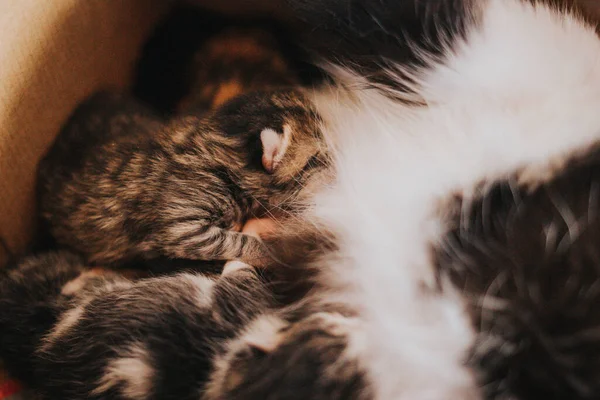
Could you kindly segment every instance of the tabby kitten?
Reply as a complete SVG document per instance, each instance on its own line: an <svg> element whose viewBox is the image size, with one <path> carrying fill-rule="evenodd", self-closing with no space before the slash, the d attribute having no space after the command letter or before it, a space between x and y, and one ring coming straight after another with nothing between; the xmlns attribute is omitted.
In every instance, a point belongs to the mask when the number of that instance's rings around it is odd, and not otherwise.
<svg viewBox="0 0 600 400"><path fill-rule="evenodd" d="M164 257L205 260L241 259L253 265L262 265L266 260L266 251L260 240L237 232L248 217L268 215L281 216L292 212L302 201L308 183L322 175L325 156L321 135L317 126L319 118L306 99L296 90L251 93L236 98L204 117L182 117L165 124L138 104L117 94L96 94L79 106L40 165L38 180L41 216L58 242L84 254L90 263L121 263L139 259L152 259Z"/></svg>
<svg viewBox="0 0 600 400"><path fill-rule="evenodd" d="M335 78L341 86L323 94L318 111L326 122L326 137L335 141L336 180L316 202L308 224L323 226L335 234L333 246L314 263L323 301L341 301L365 322L348 329L295 330L304 319L280 329L272 323L258 346L242 346L239 358L232 338L230 352L218 353L208 393L222 399L263 398L368 398L379 400L446 400L450 399L507 400L594 400L600 398L600 276L598 244L600 237L600 63L600 41L595 28L575 14L542 0L352 1L295 0L328 60L339 63ZM37 303L19 310L26 298L18 293L6 300L4 287L1 311L20 339L37 334L41 321L53 321ZM131 399L149 398L141 374L119 374L132 366L145 366L143 354L135 347L129 354L106 363L110 379ZM192 320L175 311L171 301L161 301L165 314L179 316L169 326L177 335L169 350L190 343L200 333L178 323ZM80 366L92 358L84 350L81 363L65 365L62 358L52 365L55 370L73 371L70 382L81 388ZM73 343L90 343L88 336L79 334L63 348L67 354ZM196 358L191 354L181 363L194 373ZM176 381L166 398L176 398L182 381ZM359 360L348 365L340 362L339 353ZM336 394L325 397L321 388L337 379L330 387ZM288 253L307 246L290 244ZM129 315L122 314L118 321L130 323ZM195 301L189 296L178 296L177 301ZM154 292L143 301L154 304ZM352 317L340 312L345 323ZM53 286L50 278L41 287ZM233 364L247 367L231 370Z"/></svg>
<svg viewBox="0 0 600 400"><path fill-rule="evenodd" d="M348 331L360 329L360 321L334 306L311 305L279 310L267 287L252 267L238 261L229 262L220 277L212 278L199 274L180 273L176 275L132 281L116 273L89 271L78 256L63 252L26 258L0 279L0 355L11 372L44 400L57 399L195 399L213 400L224 399L360 399L369 390L356 359L346 351Z"/></svg>
<svg viewBox="0 0 600 400"><path fill-rule="evenodd" d="M219 107L229 100L241 94L259 90L260 91L285 87L297 87L301 84L297 67L282 51L281 44L270 30L253 27L232 27L216 34L208 39L195 53L192 61L188 67L189 90L187 96L178 103L177 111L182 114L194 114Z"/></svg>
<svg viewBox="0 0 600 400"><path fill-rule="evenodd" d="M80 257L65 251L26 258L0 279L0 301L5 307L0 308L0 353L11 374L39 394L42 399L87 399L198 398L211 370L211 359L220 344L230 338L261 311L272 307L272 300L251 268L242 269L215 279L198 274L181 273L173 276L132 281L112 272L99 273L91 272Z"/></svg>

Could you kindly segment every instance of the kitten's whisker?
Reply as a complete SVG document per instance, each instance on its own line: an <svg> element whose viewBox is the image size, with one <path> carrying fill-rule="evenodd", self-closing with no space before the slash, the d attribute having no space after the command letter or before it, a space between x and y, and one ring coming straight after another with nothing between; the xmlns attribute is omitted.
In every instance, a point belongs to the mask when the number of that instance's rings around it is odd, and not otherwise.
<svg viewBox="0 0 600 400"><path fill-rule="evenodd" d="M587 216L588 220L588 224L591 224L596 217L598 212L598 204L600 192L600 186L597 180L591 181L588 202Z"/></svg>

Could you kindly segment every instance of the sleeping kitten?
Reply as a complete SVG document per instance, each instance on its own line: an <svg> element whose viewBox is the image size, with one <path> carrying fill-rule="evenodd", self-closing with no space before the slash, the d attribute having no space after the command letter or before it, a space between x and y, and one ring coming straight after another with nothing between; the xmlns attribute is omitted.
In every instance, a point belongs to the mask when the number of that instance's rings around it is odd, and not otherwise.
<svg viewBox="0 0 600 400"><path fill-rule="evenodd" d="M147 399L210 400L235 399L368 399L369 388L354 355L346 352L348 331L360 329L360 321L332 305L308 304L288 310L277 310L278 305L252 267L238 261L228 263L221 277L211 278L198 274L181 273L173 276L132 281L112 272L98 272L85 268L82 259L69 253L50 253L40 256L26 258L0 279L0 354L10 372L45 400L114 399L143 400Z"/></svg>
<svg viewBox="0 0 600 400"><path fill-rule="evenodd" d="M281 44L270 30L256 27L252 28L233 27L218 33L211 37L196 51L192 61L188 67L189 83L188 95L178 104L178 113L197 115L200 112L217 108L238 95L254 91L260 91L299 86L301 82L292 62L283 52Z"/></svg>
<svg viewBox="0 0 600 400"><path fill-rule="evenodd" d="M600 41L595 28L575 14L542 0L352 1L294 0L327 60L338 64L333 70L339 85L317 94L317 110L326 123L326 138L334 142L336 181L317 196L308 222L333 232L334 244L311 263L321 287L315 292L325 304L342 304L353 312L340 314L360 322L350 329L332 329L344 333L341 343L309 329L293 336L325 345L318 353L326 362L317 363L311 346L282 336L277 321L262 332L260 346L243 346L239 358L235 350L241 335L231 339L229 350L218 353L207 393L223 398L278 398L279 393L309 397L329 382L345 375L341 371L319 369L320 365L341 366L339 352L356 360L355 374L334 384L341 394L349 381L369 382L349 395L382 400L488 399L493 400L594 400L600 398L599 271L599 243L600 121ZM146 386L118 372L128 368L110 368L106 382L121 382L122 391ZM140 365L136 347L110 367ZM35 332L39 317L16 330L19 334ZM187 327L177 332L184 342L198 334ZM143 398L147 392L130 390L129 398ZM19 315L10 314L10 323L21 323ZM80 334L72 342L87 341ZM68 382L79 382L77 372Z"/></svg>
<svg viewBox="0 0 600 400"><path fill-rule="evenodd" d="M271 307L273 302L251 269L238 270L217 280L201 275L184 273L168 277L144 279L135 282L113 273L95 273L90 271L80 257L67 253L50 253L39 256L27 258L0 280L0 296L1 356L11 374L41 395L41 399L97 399L104 398L127 399L157 398L198 399L211 370L211 360L217 348L261 312Z"/></svg>
<svg viewBox="0 0 600 400"><path fill-rule="evenodd" d="M166 124L132 101L115 95L98 94L85 101L74 113L39 167L39 202L42 217L59 243L84 254L88 262L104 264L162 257L208 260L241 259L259 266L265 262L265 249L259 240L237 232L247 218L265 215L286 216L300 204L310 180L318 180L326 159L317 116L307 100L296 90L251 93L234 99L203 118L183 117Z"/></svg>

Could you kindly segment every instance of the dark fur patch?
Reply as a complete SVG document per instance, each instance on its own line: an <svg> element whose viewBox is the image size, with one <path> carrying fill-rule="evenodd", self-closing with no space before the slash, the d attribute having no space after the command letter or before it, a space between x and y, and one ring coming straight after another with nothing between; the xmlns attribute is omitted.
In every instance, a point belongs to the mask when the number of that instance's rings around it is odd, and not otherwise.
<svg viewBox="0 0 600 400"><path fill-rule="evenodd" d="M271 296L250 268L214 280L214 285L204 294L202 285L196 286L187 274L140 280L134 283L118 276L101 276L90 280L74 295L60 294L66 283L78 277L85 269L80 258L66 253L50 253L35 257L26 258L0 278L0 356L11 374L20 379L46 399L99 399L104 398L125 399L120 382L95 395L89 394L98 388L110 362L128 356L127 350L138 345L146 353L152 376L149 389L152 398L198 399L212 369L212 359L227 339L232 338L257 315L273 306ZM81 312L68 329L54 334L52 342L45 342L44 337L56 327L59 320L76 307L82 307ZM205 304L201 296L207 296L211 304Z"/></svg>
<svg viewBox="0 0 600 400"><path fill-rule="evenodd" d="M600 353L600 247L600 150L594 149L584 156L575 158L552 180L533 190L518 185L510 180L495 183L484 195L467 204L463 204L449 221L450 228L442 247L434 251L440 275L448 275L470 302L475 327L480 333L473 351L472 364L480 373L488 398L551 399L594 399L600 392L599 358Z"/></svg>
<svg viewBox="0 0 600 400"><path fill-rule="evenodd" d="M44 399L132 399L127 394L128 379L141 384L136 398L161 399L252 399L265 398L288 399L369 399L372 395L365 373L352 355L346 354L349 331L357 321L334 305L304 303L290 309L280 309L265 285L252 268L230 271L227 275L208 277L186 274L132 281L108 271L98 275L89 275L80 258L66 253L49 253L24 259L0 277L0 354L8 369ZM262 318L279 321L276 325L268 325L252 339L245 336L246 329ZM227 371L225 385L213 373L223 368ZM75 280L81 283L74 292L63 291ZM111 369L121 361L125 360L125 369ZM258 346L255 341L267 343L267 347ZM210 381L213 390L204 390ZM226 362L214 364L217 358Z"/></svg>
<svg viewBox="0 0 600 400"><path fill-rule="evenodd" d="M37 378L34 354L39 343L50 327L54 325L61 313L68 309L68 302L64 299L59 299L60 290L65 283L79 275L85 268L82 259L74 255L66 253L58 253L40 257L30 257L8 266L6 270L0 271L0 357L12 375L27 385L34 385Z"/></svg>
<svg viewBox="0 0 600 400"><path fill-rule="evenodd" d="M276 298L283 304L287 305L296 303L321 289L319 277L320 267L319 260L328 253L336 250L335 240L331 235L316 229L312 225L288 221L274 236L263 238L272 260L272 264L262 272Z"/></svg>
<svg viewBox="0 0 600 400"><path fill-rule="evenodd" d="M335 319L343 317L321 311L306 318L295 322L278 333L281 337L276 349L266 350L251 346L245 347L235 353L230 364L235 374L234 383L223 389L222 398L233 399L258 399L269 398L293 400L297 399L334 400L371 399L373 395L364 371L358 366L358 361L345 354L348 344L346 336L336 331L339 327L326 319L333 315Z"/></svg>
<svg viewBox="0 0 600 400"><path fill-rule="evenodd" d="M171 114L177 110L182 99L190 95L194 98L198 95L190 91L210 86L218 86L226 81L226 77L234 75L242 87L247 88L259 89L260 81L268 86L288 82L289 77L301 84L309 86L323 79L320 71L308 62L308 55L298 46L292 33L279 22L271 19L243 19L228 17L196 7L181 5L177 5L165 18L144 47L136 72L133 94L159 111L163 115ZM199 54L205 44L212 39L220 40L219 36L226 34L232 27L239 31L241 35L256 30L271 38L266 43L261 41L257 47L265 46L287 62L289 69L284 76L268 76L260 70L261 64L251 60L244 56L236 57L234 52L226 57ZM267 64L267 73L272 74L273 68ZM199 68L207 73L199 76ZM258 78L259 82L253 81Z"/></svg>
<svg viewBox="0 0 600 400"><path fill-rule="evenodd" d="M397 64L411 68L417 68L424 65L419 53L424 52L435 58L441 56L445 45L451 46L458 38L464 38L468 29L475 21L477 12L472 0L437 0L427 1L417 0L383 1L361 0L287 0L290 7L295 10L296 16L304 22L306 35L303 42L321 58L341 64L355 71L376 86L385 89L407 91L407 87L399 87L399 83L383 70Z"/></svg>

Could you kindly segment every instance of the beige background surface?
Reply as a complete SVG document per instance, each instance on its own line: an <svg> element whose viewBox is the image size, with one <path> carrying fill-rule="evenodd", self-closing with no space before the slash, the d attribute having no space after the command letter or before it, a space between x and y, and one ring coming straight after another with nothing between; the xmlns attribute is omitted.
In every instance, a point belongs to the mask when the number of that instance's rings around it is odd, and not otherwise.
<svg viewBox="0 0 600 400"><path fill-rule="evenodd" d="M96 88L108 86L126 86L141 44L167 4L164 0L1 0L0 6L0 234L12 251L21 252L33 226L34 177L37 161L46 150L60 126L78 101ZM0 248L0 265L6 256Z"/></svg>

